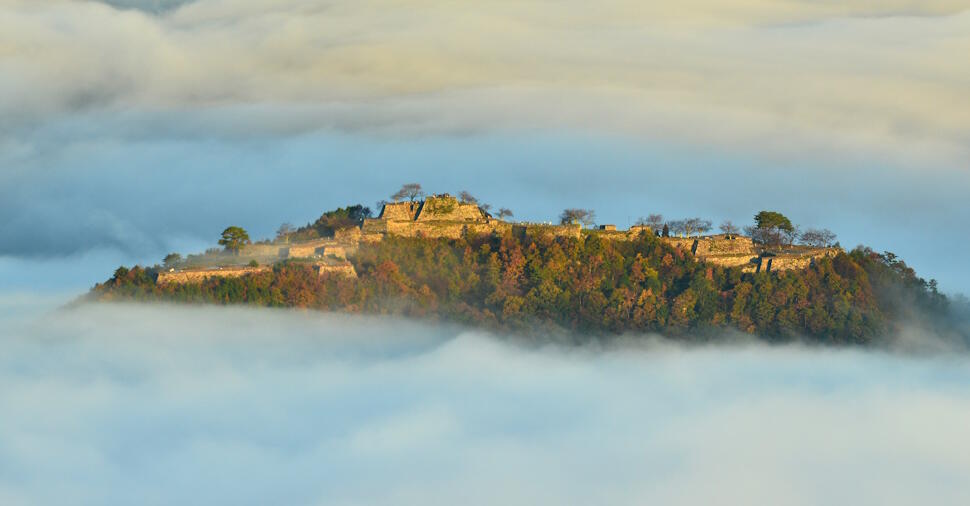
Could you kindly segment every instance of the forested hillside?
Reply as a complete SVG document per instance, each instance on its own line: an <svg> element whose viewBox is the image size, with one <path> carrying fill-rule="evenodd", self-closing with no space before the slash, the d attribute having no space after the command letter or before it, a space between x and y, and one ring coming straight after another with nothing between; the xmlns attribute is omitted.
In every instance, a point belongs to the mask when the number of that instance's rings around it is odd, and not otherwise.
<svg viewBox="0 0 970 506"><path fill-rule="evenodd" d="M943 321L949 300L892 254L879 254L864 248L819 261L806 270L773 273L742 273L739 268L726 268L695 261L689 253L666 244L649 233L633 241L606 241L594 235L572 238L475 236L456 240L390 237L379 243L365 245L350 259L359 274L357 279L320 274L307 263L283 262L270 271L232 279L211 278L198 284L155 284L156 268L119 268L111 279L95 287L89 296L98 300L158 300L285 307L431 318L519 331L554 328L608 335L629 332L659 332L669 336L716 336L725 326L773 340L800 338L827 343L870 343L910 318Z"/></svg>

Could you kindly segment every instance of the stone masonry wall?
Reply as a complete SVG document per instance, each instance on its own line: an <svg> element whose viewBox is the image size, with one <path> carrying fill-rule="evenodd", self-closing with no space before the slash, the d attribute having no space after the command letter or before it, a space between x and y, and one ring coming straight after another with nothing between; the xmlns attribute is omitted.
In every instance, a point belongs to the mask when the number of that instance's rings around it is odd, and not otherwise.
<svg viewBox="0 0 970 506"><path fill-rule="evenodd" d="M487 217L477 204L463 203L456 198L451 196L438 196L427 198L420 207L418 213L416 221L454 221L465 222L486 221Z"/></svg>
<svg viewBox="0 0 970 506"><path fill-rule="evenodd" d="M157 280L157 284L177 283L183 284L188 283L198 283L208 278L231 278L268 271L271 268L264 266L258 267L224 267L220 269L198 270L188 270L169 272L159 272Z"/></svg>
<svg viewBox="0 0 970 506"><path fill-rule="evenodd" d="M412 221L417 217L420 202L396 202L385 204L379 217L379 219L387 220Z"/></svg>
<svg viewBox="0 0 970 506"><path fill-rule="evenodd" d="M322 264L318 265L318 275L334 274L351 278L357 278L357 274L353 264L347 262L336 264Z"/></svg>

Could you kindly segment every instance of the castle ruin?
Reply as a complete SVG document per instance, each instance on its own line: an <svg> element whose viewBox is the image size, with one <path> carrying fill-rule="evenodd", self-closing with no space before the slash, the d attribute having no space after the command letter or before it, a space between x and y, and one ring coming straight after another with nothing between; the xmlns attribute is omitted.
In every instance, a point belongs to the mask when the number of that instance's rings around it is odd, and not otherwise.
<svg viewBox="0 0 970 506"><path fill-rule="evenodd" d="M261 267L245 267L219 264L160 273L158 283L177 283L196 282L211 277L235 277L269 270L265 265L286 259L303 259L312 262L321 274L333 274L356 277L353 265L346 259L355 253L361 243L376 243L388 236L458 239L469 234L506 234L545 238L596 236L605 240L632 241L644 233L653 234L652 228L642 225L631 226L628 230L618 230L615 225L603 225L594 229L585 230L578 224L511 223L495 218L475 203L464 202L451 195L432 195L424 200L386 203L377 218L364 219L362 226L336 230L334 236L290 244L266 243L247 245L232 260L237 263L256 259ZM766 254L750 238L736 235L713 235L690 238L676 237L660 237L662 241L690 254L695 260L727 267L739 267L745 272L774 272L806 268L820 258L835 256L840 250L836 248L804 248Z"/></svg>

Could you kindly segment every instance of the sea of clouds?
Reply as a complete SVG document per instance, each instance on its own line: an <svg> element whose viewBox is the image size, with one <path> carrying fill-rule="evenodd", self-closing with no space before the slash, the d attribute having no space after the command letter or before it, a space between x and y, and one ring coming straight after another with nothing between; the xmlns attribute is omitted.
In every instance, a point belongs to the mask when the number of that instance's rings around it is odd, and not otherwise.
<svg viewBox="0 0 970 506"><path fill-rule="evenodd" d="M970 504L970 437L970 362L963 354L907 355L899 352L773 347L752 343L687 348L647 336L608 346L560 346L447 326L392 319L240 308L102 304L55 310L61 300L7 296L0 305L0 504L443 504Z"/></svg>

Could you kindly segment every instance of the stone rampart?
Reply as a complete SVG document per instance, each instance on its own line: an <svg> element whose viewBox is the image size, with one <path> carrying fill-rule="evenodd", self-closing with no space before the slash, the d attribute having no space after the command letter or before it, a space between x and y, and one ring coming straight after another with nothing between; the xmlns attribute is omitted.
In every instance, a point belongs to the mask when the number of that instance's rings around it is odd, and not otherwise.
<svg viewBox="0 0 970 506"><path fill-rule="evenodd" d="M294 243L285 249L284 257L289 258L308 258L319 254L323 254L324 249L328 246L333 246L337 244L335 240L330 238L320 239L298 243Z"/></svg>
<svg viewBox="0 0 970 506"><path fill-rule="evenodd" d="M366 236L376 234L380 234L382 235L387 233L387 225L390 221L379 218L375 219L368 219L370 218L364 220L361 228L362 236Z"/></svg>
<svg viewBox="0 0 970 506"><path fill-rule="evenodd" d="M460 202L457 198L447 195L442 196L436 196L427 198L420 206L416 220L420 222L437 221L480 222L487 221L487 216L477 204L467 203Z"/></svg>
<svg viewBox="0 0 970 506"><path fill-rule="evenodd" d="M249 244L242 247L239 252L239 256L252 257L269 257L276 256L281 257L285 256L285 245L275 244Z"/></svg>
<svg viewBox="0 0 970 506"><path fill-rule="evenodd" d="M347 251L345 247L336 245L331 245L329 246L324 246L323 248L322 255L326 257L331 257L341 259L346 259Z"/></svg>
<svg viewBox="0 0 970 506"><path fill-rule="evenodd" d="M825 258L830 258L836 256L841 250L837 248L824 248L795 253L785 253L772 256L760 257L756 272L778 272L790 270L804 269L809 267L815 263L818 259Z"/></svg>
<svg viewBox="0 0 970 506"><path fill-rule="evenodd" d="M571 225L557 225L535 224L512 225L512 233L524 237L544 237L548 238L565 237L580 238L582 233L582 228L579 224Z"/></svg>
<svg viewBox="0 0 970 506"><path fill-rule="evenodd" d="M662 237L661 240L666 243L674 247L693 253L694 251L694 247L697 241L695 238L667 237Z"/></svg>
<svg viewBox="0 0 970 506"><path fill-rule="evenodd" d="M344 245L350 245L358 243L361 240L362 232L361 228L357 227L351 227L349 228L337 229L334 233L334 240Z"/></svg>
<svg viewBox="0 0 970 506"><path fill-rule="evenodd" d="M420 205L420 202L397 202L393 203L388 203L384 205L381 213L378 219L400 221L413 221L417 216Z"/></svg>
<svg viewBox="0 0 970 506"><path fill-rule="evenodd" d="M357 274L353 265L349 262L333 263L328 263L322 264L318 264L318 275L322 275L333 274L350 278L357 278Z"/></svg>
<svg viewBox="0 0 970 506"><path fill-rule="evenodd" d="M181 270L160 272L155 283L160 284L176 283L182 284L191 283L199 283L209 278L233 278L268 271L271 269L266 266L261 266L257 267L226 267L214 269L198 270Z"/></svg>
<svg viewBox="0 0 970 506"><path fill-rule="evenodd" d="M758 252L752 241L749 237L737 236L716 235L701 237L696 239L696 243L693 247L694 254L700 257L719 255L747 255L756 256Z"/></svg>

